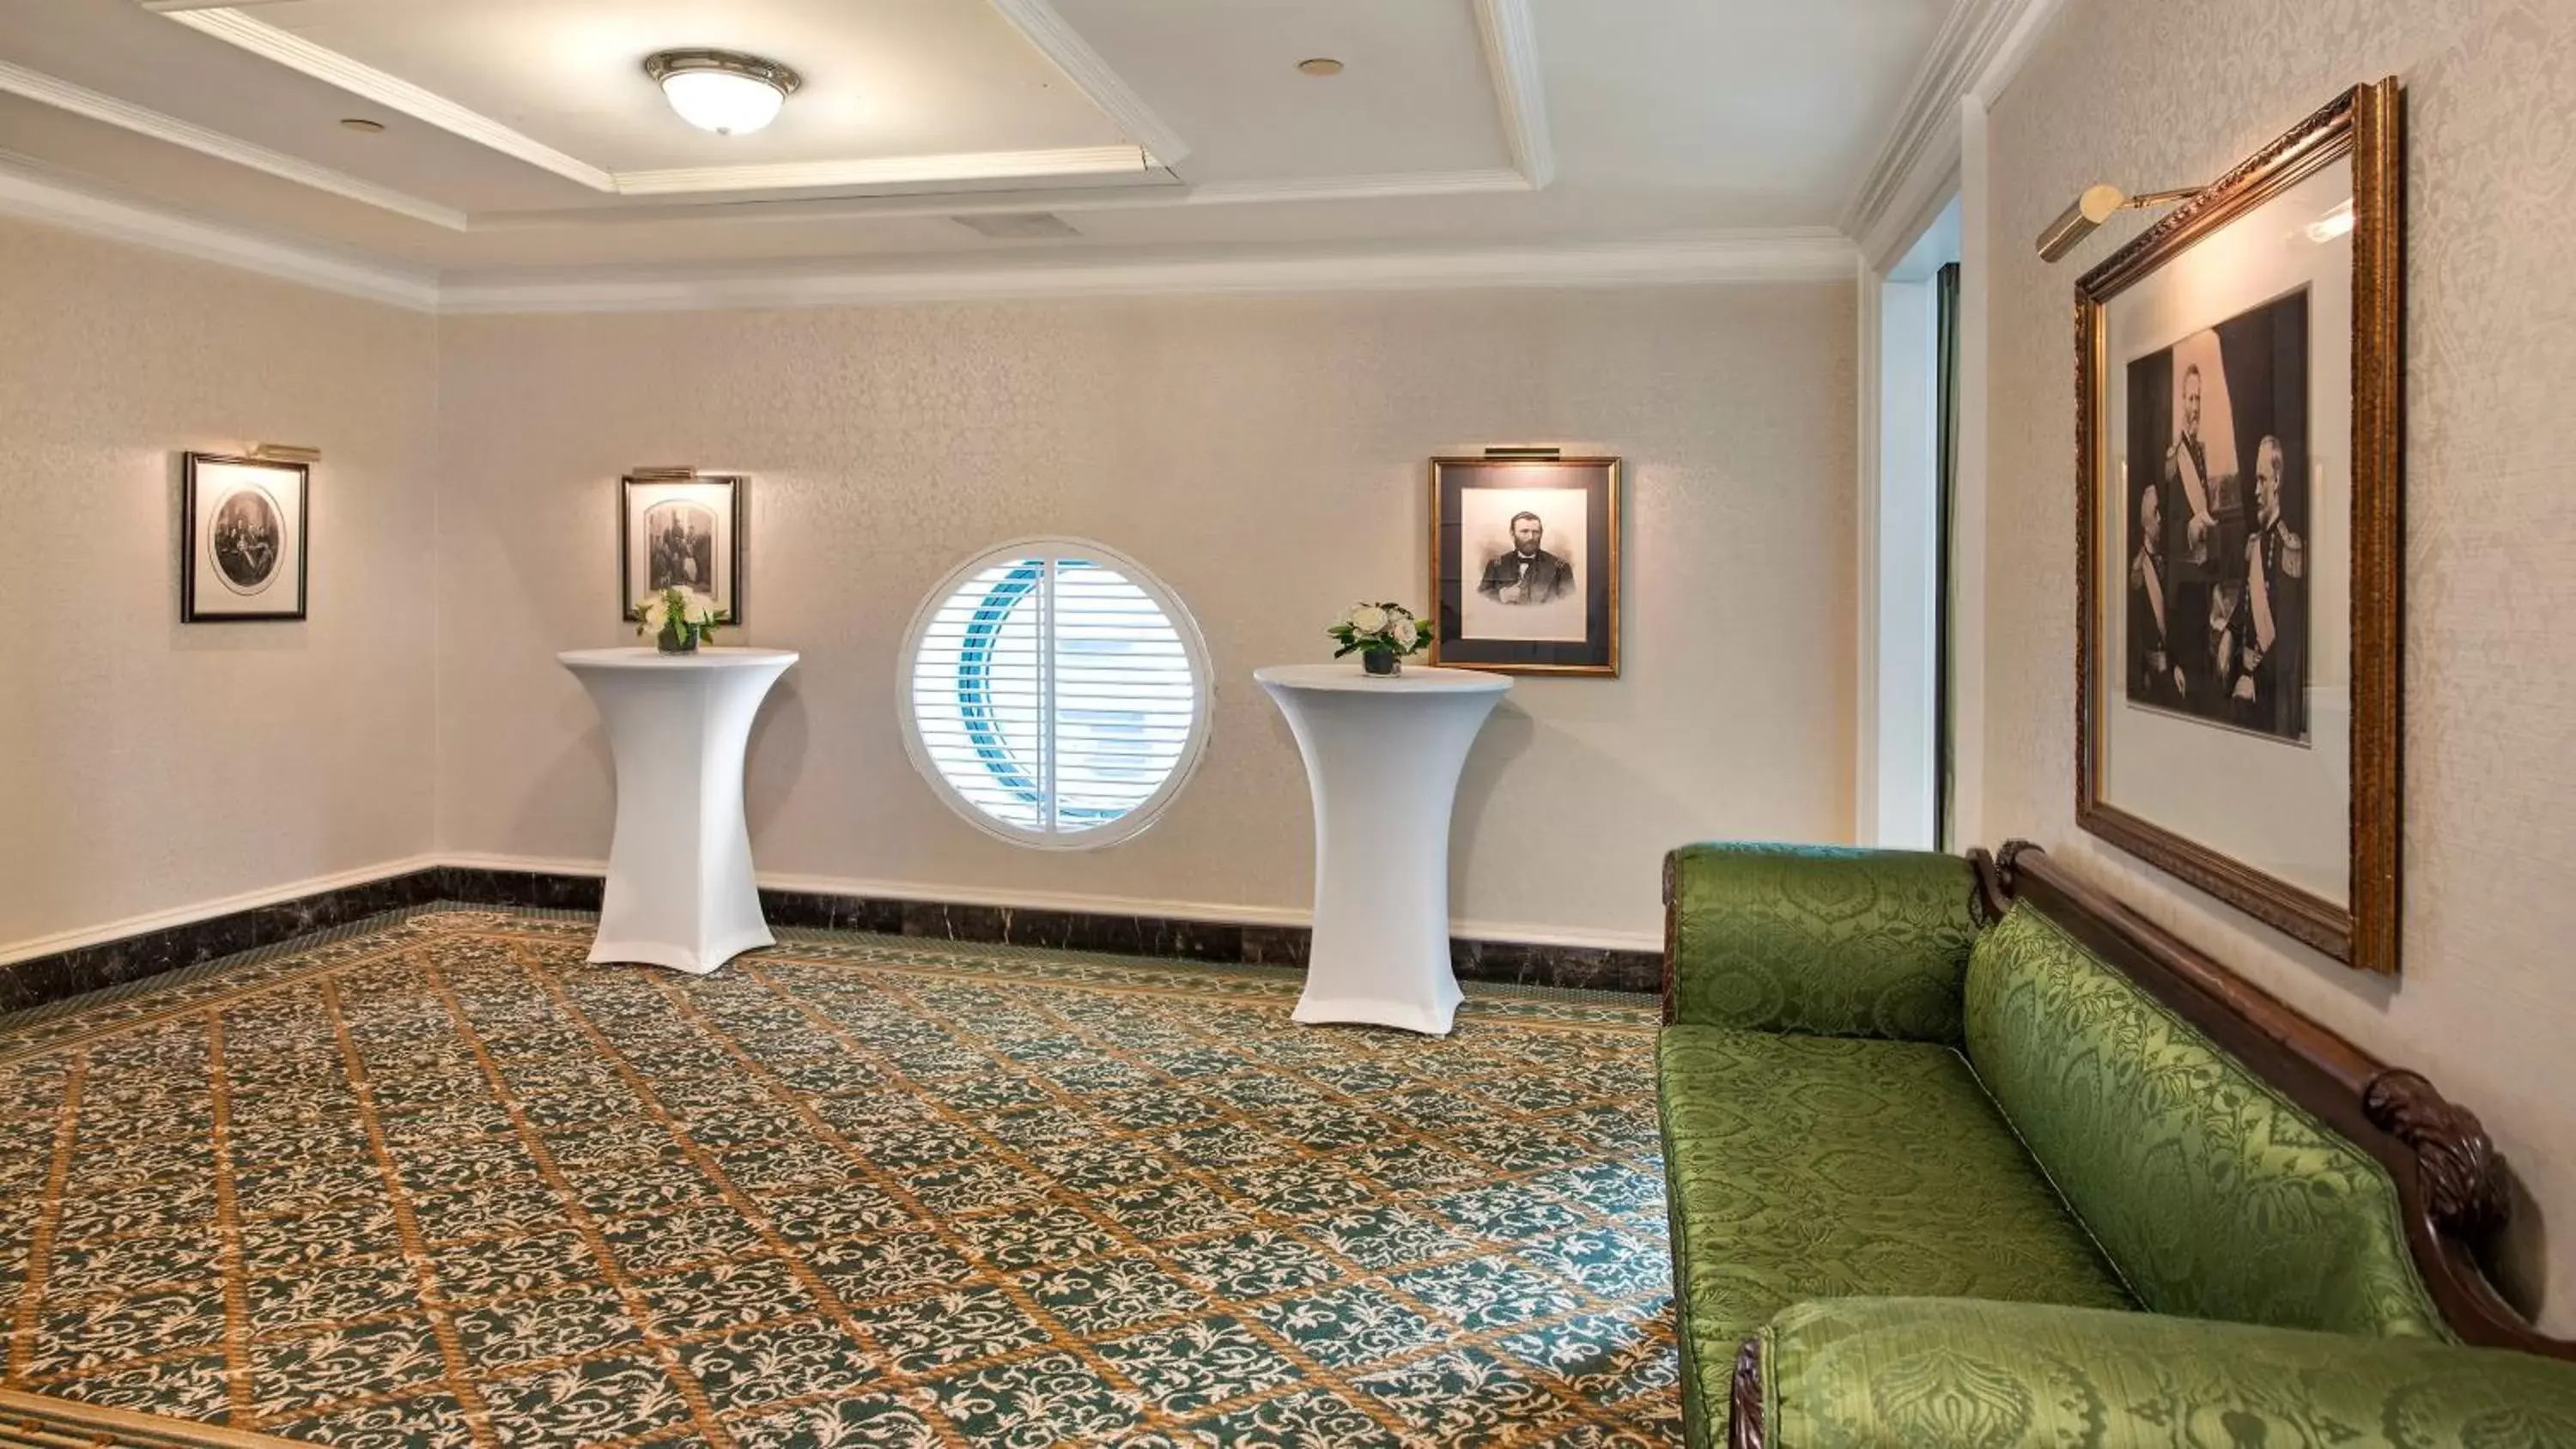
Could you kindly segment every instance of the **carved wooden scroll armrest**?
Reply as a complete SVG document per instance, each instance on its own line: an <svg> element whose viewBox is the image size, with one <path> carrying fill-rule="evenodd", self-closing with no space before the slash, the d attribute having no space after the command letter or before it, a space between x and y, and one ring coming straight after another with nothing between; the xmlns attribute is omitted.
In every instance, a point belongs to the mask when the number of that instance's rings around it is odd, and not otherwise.
<svg viewBox="0 0 2576 1449"><path fill-rule="evenodd" d="M2426 1078L2412 1071L2392 1067L2376 1075L2365 1089L2363 1106L2368 1119L2403 1143L2413 1153L2432 1216L2439 1227L2470 1240L2502 1224L2508 1208L2499 1161L2479 1119L2471 1111L2448 1100Z"/></svg>

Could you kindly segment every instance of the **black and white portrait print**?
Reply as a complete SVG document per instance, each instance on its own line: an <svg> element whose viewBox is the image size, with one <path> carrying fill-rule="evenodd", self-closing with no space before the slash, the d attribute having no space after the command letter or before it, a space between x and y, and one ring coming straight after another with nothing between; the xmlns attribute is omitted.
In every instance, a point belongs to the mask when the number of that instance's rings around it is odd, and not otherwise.
<svg viewBox="0 0 2576 1449"><path fill-rule="evenodd" d="M1473 591L1462 599L1462 637L1507 640L1577 642L1587 638L1587 602L1579 560L1586 559L1589 521L1586 495L1573 489L1492 487L1465 490L1460 497L1461 534L1475 571Z"/></svg>
<svg viewBox="0 0 2576 1449"><path fill-rule="evenodd" d="M305 516L310 472L305 465L205 454L182 454L183 551L180 581L182 623L298 620L306 616Z"/></svg>
<svg viewBox="0 0 2576 1449"><path fill-rule="evenodd" d="M256 595L275 583L284 554L284 524L281 510L264 488L255 483L242 485L224 497L216 507L208 544L215 570L227 588L241 595Z"/></svg>
<svg viewBox="0 0 2576 1449"><path fill-rule="evenodd" d="M1554 603L1574 590L1574 569L1569 561L1546 548L1546 524L1539 513L1522 509L1508 520L1510 547L1494 553L1487 559L1478 591L1494 603L1515 606Z"/></svg>
<svg viewBox="0 0 2576 1449"><path fill-rule="evenodd" d="M644 519L649 545L647 590L656 592L675 587L706 593L714 588L716 519L711 509L693 501L675 500L649 508Z"/></svg>
<svg viewBox="0 0 2576 1449"><path fill-rule="evenodd" d="M2165 711L2294 743L2308 739L2309 293L2304 287L2131 361L2127 366L2126 584L2125 697L2131 706Z"/></svg>

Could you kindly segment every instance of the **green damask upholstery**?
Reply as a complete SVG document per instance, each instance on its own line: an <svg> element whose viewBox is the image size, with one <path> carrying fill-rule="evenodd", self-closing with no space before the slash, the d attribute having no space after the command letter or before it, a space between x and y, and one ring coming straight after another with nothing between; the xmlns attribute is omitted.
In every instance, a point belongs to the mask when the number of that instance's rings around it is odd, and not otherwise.
<svg viewBox="0 0 2576 1449"><path fill-rule="evenodd" d="M2298 1107L2040 913L2020 904L1977 942L1965 985L1967 1057L2024 1142L2143 1305L2156 1313L2378 1336L2449 1337L2406 1248L2395 1185L2378 1161Z"/></svg>
<svg viewBox="0 0 2576 1449"><path fill-rule="evenodd" d="M1965 862L1914 854L1756 846L1692 846L1671 858L1674 928L1667 956L1676 1017L1658 1046L1687 1443L1712 1449L1724 1434L1737 1346L1759 1335L1769 1449L2126 1449L2170 1445L2207 1449L2576 1449L2576 1364L2457 1346L2413 1266L2387 1172L2027 904L1983 922Z"/></svg>
<svg viewBox="0 0 2576 1449"><path fill-rule="evenodd" d="M1780 1310L1803 1299L1847 1295L1943 1295L2123 1307L2131 1301L1993 1107L1957 1050L1936 1044L1751 1032L1701 1024L1667 1027L1658 1044L1658 1071L1686 1393L1694 1444L1706 1442L1702 1411L1722 1416L1736 1346Z"/></svg>
<svg viewBox="0 0 2576 1449"><path fill-rule="evenodd" d="M1781 1449L2166 1449L2555 1449L2576 1444L2576 1366L2533 1356L2404 1338L2375 1338L2053 1306L1957 1300L1849 1298L1803 1304L1781 1314L1762 1333L1766 1444Z"/></svg>
<svg viewBox="0 0 2576 1449"><path fill-rule="evenodd" d="M1960 982L1978 925L1975 875L1964 859L1939 854L1760 844L1701 844L1677 849L1668 862L1673 922L1667 959L1675 1021L1763 1030L1953 1043L1960 1039Z"/></svg>

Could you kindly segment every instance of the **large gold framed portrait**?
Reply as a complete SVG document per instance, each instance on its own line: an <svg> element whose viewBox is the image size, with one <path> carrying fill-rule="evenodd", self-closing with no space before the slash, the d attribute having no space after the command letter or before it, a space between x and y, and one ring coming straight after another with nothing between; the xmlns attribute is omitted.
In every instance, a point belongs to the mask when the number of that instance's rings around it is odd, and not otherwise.
<svg viewBox="0 0 2576 1449"><path fill-rule="evenodd" d="M2186 203L2077 283L2080 634L2078 639L2078 825L2341 962L2384 974L2398 969L2402 361L2400 92L2394 79L2351 89Z"/></svg>
<svg viewBox="0 0 2576 1449"><path fill-rule="evenodd" d="M1613 676L1619 673L1620 459L1607 457L1489 456L1432 459L1431 599L1437 612L1430 663L1506 673Z"/></svg>

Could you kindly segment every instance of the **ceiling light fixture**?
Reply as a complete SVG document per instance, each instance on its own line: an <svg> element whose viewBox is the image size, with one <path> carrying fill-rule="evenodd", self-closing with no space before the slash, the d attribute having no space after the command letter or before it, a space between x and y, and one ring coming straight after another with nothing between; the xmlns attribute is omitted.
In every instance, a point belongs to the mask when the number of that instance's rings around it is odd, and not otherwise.
<svg viewBox="0 0 2576 1449"><path fill-rule="evenodd" d="M747 134L764 128L776 117L784 102L803 82L795 71L776 62L737 52L704 48L661 51L646 58L642 66L647 76L659 84L672 108L690 125L721 135Z"/></svg>
<svg viewBox="0 0 2576 1449"><path fill-rule="evenodd" d="M380 134L385 128L383 123L368 118L358 117L349 117L340 119L338 124L343 128L355 133L366 135Z"/></svg>
<svg viewBox="0 0 2576 1449"><path fill-rule="evenodd" d="M1338 59L1327 57L1305 59L1297 64L1297 69L1304 74L1313 77L1328 77L1340 74L1345 68L1344 63Z"/></svg>

